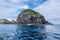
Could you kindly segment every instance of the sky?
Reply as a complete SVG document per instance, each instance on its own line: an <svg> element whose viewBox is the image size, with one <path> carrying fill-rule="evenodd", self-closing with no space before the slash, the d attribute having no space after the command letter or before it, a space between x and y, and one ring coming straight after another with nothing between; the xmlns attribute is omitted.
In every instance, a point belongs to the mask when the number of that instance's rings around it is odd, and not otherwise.
<svg viewBox="0 0 60 40"><path fill-rule="evenodd" d="M16 19L18 15L19 13L20 15L20 12L26 9L32 9L42 14L46 19L46 20L50 19L48 20L53 19L59 19L60 17L60 0L0 0L0 19Z"/></svg>
<svg viewBox="0 0 60 40"><path fill-rule="evenodd" d="M0 19L16 19L18 15L19 13L20 15L20 12L26 9L33 9L44 2L46 0L0 0Z"/></svg>

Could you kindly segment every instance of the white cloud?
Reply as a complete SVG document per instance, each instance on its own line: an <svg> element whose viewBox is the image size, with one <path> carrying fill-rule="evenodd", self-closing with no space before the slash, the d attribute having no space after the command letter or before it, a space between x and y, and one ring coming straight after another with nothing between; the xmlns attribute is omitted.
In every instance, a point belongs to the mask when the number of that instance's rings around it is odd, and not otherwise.
<svg viewBox="0 0 60 40"><path fill-rule="evenodd" d="M0 0L0 18L12 18L12 19L15 18L15 16L17 16L18 15L18 12L15 11L19 10L19 9L28 9L30 7L27 4L21 5L21 4L14 4L14 3L10 3L5 1L5 0ZM15 12L16 12L16 13Z"/></svg>
<svg viewBox="0 0 60 40"><path fill-rule="evenodd" d="M7 0L14 3L25 2L32 1L30 0Z"/></svg>
<svg viewBox="0 0 60 40"><path fill-rule="evenodd" d="M44 0L7 0L14 3L25 2L33 2L42 1Z"/></svg>
<svg viewBox="0 0 60 40"><path fill-rule="evenodd" d="M20 8L27 9L30 7L28 5L25 5Z"/></svg>
<svg viewBox="0 0 60 40"><path fill-rule="evenodd" d="M44 4L37 6L39 7L34 8L34 10L41 12L45 17L49 19L52 18L60 18L60 0L48 0L47 2L43 3Z"/></svg>
<svg viewBox="0 0 60 40"><path fill-rule="evenodd" d="M60 20L60 0L47 0L46 2L42 4L37 7L36 7L33 9L39 12L43 14L41 15L44 15L46 19L53 23L58 22L56 24L60 23L57 21L52 21L52 19L56 19L59 18ZM51 20L50 21L50 19L51 19Z"/></svg>
<svg viewBox="0 0 60 40"><path fill-rule="evenodd" d="M42 3L43 0L8 0L9 2L17 4L23 4L21 5L25 4L29 4L27 5L31 4L29 5L37 6L41 3Z"/></svg>
<svg viewBox="0 0 60 40"><path fill-rule="evenodd" d="M16 17L23 9L27 9L32 7L32 9L34 5L34 7L38 5L39 5L42 0L0 0L0 18L13 18L11 19L15 18L16 18ZM37 2L38 2L38 3L37 4ZM18 14L18 12L19 12L19 13Z"/></svg>

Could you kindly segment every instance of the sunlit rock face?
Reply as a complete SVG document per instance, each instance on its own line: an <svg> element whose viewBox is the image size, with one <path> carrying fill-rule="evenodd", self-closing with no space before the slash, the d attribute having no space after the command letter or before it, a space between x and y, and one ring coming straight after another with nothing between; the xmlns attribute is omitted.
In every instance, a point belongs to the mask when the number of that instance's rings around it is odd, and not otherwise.
<svg viewBox="0 0 60 40"><path fill-rule="evenodd" d="M45 20L44 16L41 14L35 11L30 9L25 9L27 10L23 10L18 16L17 19L18 23L25 24L30 24L28 23L33 24L49 24L49 22Z"/></svg>

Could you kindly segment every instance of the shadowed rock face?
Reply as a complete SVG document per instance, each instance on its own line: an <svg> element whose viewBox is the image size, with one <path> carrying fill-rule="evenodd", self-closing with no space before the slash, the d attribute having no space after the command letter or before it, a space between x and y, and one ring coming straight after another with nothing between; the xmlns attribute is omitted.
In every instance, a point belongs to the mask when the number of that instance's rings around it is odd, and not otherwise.
<svg viewBox="0 0 60 40"><path fill-rule="evenodd" d="M30 9L27 9L23 11L18 15L17 19L18 23L25 24L31 23L32 24L48 24L48 21L45 20L44 16L39 13L35 11Z"/></svg>

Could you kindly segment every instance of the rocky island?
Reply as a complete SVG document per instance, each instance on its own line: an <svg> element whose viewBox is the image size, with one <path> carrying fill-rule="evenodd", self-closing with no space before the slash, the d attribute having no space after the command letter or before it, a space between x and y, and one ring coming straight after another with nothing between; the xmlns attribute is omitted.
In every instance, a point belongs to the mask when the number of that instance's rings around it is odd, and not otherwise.
<svg viewBox="0 0 60 40"><path fill-rule="evenodd" d="M17 19L18 23L23 24L51 24L47 21L46 21L43 15L35 11L30 9L25 9L27 10L23 10L18 16Z"/></svg>
<svg viewBox="0 0 60 40"><path fill-rule="evenodd" d="M46 21L45 17L41 14L40 13L30 9L25 9L27 10L23 10L18 16L15 22L14 20L12 21L10 21L6 19L0 19L0 24L51 24L47 21Z"/></svg>

